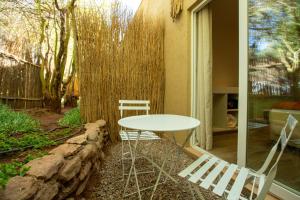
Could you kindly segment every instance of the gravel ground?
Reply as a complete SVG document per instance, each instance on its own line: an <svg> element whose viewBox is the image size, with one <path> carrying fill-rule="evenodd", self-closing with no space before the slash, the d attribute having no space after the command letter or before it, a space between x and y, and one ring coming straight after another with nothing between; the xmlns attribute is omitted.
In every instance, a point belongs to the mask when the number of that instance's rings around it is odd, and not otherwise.
<svg viewBox="0 0 300 200"><path fill-rule="evenodd" d="M125 183L126 181L122 180L121 150L121 143L109 147L106 153L106 158L99 171L93 176L88 184L87 188L83 195L84 198L88 200L108 200L112 199L117 200L122 199ZM162 153L164 148L168 148L168 151L172 151L171 155L174 155L168 158L166 164L166 169L169 170L174 163L177 163L170 174L180 183L176 185L172 180L168 180L163 184L158 186L153 199L160 200L188 200L192 199L188 185L186 180L185 180L176 175L179 172L191 163L193 160L181 151L179 151L179 160L174 162L174 158L176 160L176 146L167 140L163 140L161 141L152 143L144 142L139 145L139 152L147 153L146 150L151 150L154 156L154 160L159 163L162 163L163 157ZM140 187L154 185L157 177L157 169L156 173L142 174L138 176ZM153 169L148 162L141 158L136 161L137 169ZM204 197L209 200L219 200L219 198L208 191L202 190L201 191ZM128 193L135 192L136 187L133 175L129 185ZM142 192L142 199L150 199L152 190L147 190ZM138 199L138 195L136 194L125 198L124 199L133 200ZM129 172L129 163L127 169ZM166 180L164 176L162 180Z"/></svg>

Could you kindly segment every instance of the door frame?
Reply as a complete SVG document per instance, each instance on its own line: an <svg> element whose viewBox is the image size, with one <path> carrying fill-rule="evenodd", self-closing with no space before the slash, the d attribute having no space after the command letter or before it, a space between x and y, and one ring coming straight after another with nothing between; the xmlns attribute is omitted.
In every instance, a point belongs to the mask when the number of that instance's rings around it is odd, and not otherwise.
<svg viewBox="0 0 300 200"><path fill-rule="evenodd" d="M247 143L248 103L248 0L239 0L239 67L239 100L238 133L237 164L240 166L246 166L247 152ZM203 0L191 10L191 116L196 117L195 111L196 105L196 74L197 52L197 40L196 35L197 25L196 21L197 13L213 0ZM287 200L298 200L299 196L283 187L279 184L275 182L271 187L270 192L274 195ZM197 136L193 135L190 140L190 144L192 148L203 153L212 154L199 147L196 141L196 137Z"/></svg>

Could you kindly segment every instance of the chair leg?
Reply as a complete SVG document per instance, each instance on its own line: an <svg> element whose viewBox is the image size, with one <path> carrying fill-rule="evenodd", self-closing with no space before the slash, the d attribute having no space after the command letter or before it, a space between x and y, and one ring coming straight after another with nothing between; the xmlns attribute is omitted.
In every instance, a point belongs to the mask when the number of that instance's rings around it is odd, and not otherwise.
<svg viewBox="0 0 300 200"><path fill-rule="evenodd" d="M122 180L124 180L125 176L125 172L124 159L124 155L125 157L124 152L124 147L123 140L121 141L122 149L121 147L122 151L121 163L122 165Z"/></svg>
<svg viewBox="0 0 300 200"><path fill-rule="evenodd" d="M131 166L127 179L124 190L123 195L123 197L125 197L126 191L128 187L129 183L132 173L132 171L135 178L136 184L137 187L139 200L143 199L141 197L141 195L138 180L137 174L135 166L135 161L137 148L140 135L140 131L138 135L138 136L135 142L135 144L132 149L130 142L130 140L128 140L130 153L131 155L131 162L132 160Z"/></svg>

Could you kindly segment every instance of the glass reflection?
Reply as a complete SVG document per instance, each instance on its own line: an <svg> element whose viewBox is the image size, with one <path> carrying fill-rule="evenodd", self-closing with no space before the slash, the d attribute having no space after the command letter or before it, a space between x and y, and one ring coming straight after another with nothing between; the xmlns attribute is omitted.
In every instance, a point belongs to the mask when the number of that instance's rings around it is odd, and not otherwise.
<svg viewBox="0 0 300 200"><path fill-rule="evenodd" d="M289 113L293 114L300 122L300 68L299 64L300 48L300 1L294 0L249 0L249 67L248 65L249 78L248 132L247 159L247 165L254 169L258 169L261 165L266 157L275 139L279 137L279 132L284 123ZM299 194L300 188L300 130L299 124L294 133L291 141L280 163L276 180L289 189Z"/></svg>

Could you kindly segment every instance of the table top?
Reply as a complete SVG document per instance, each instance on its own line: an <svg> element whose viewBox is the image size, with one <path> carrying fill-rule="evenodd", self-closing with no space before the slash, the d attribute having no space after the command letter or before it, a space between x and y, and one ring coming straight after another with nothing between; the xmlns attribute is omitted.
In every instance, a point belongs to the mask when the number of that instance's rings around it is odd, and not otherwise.
<svg viewBox="0 0 300 200"><path fill-rule="evenodd" d="M126 128L131 129L146 131L167 132L172 132L188 130L194 129L200 125L200 121L192 117L176 115L166 114L152 114L150 115L142 115L127 117L123 118L118 121L118 124L122 127Z"/></svg>

